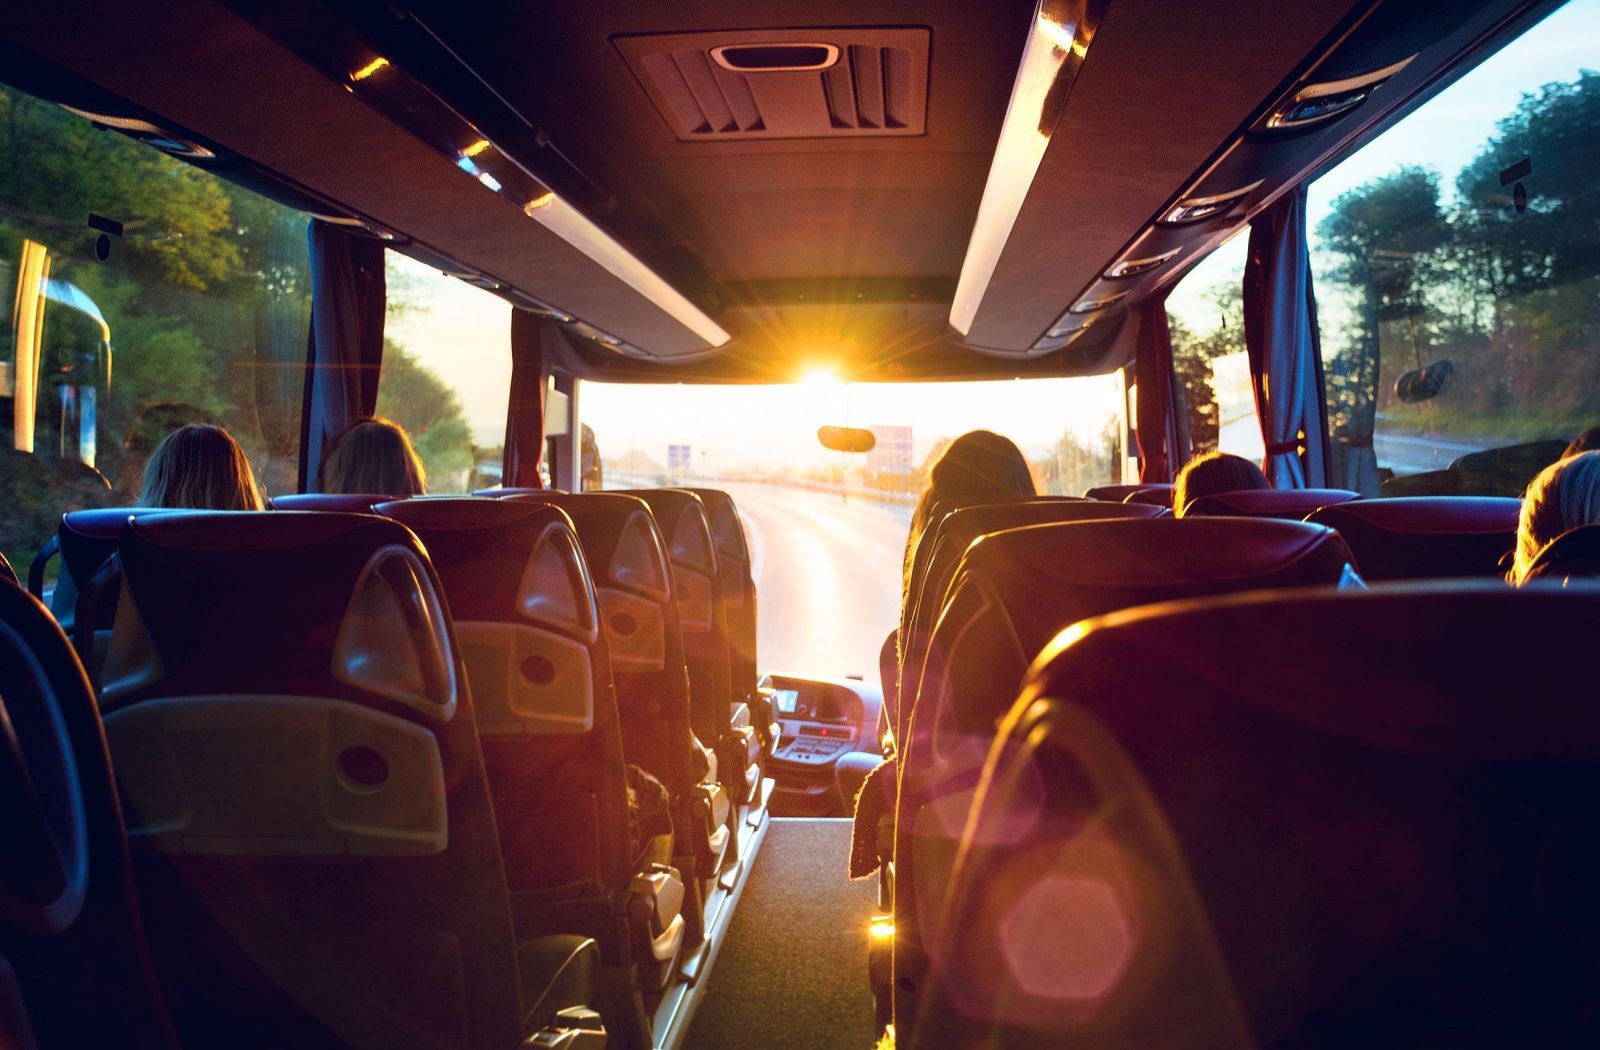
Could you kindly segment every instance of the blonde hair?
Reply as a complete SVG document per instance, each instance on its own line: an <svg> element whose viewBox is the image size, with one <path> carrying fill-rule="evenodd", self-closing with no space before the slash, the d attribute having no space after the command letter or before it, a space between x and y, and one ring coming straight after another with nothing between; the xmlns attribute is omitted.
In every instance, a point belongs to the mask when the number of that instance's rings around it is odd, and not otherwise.
<svg viewBox="0 0 1600 1050"><path fill-rule="evenodd" d="M1233 454L1214 451L1192 459L1180 470L1174 485L1173 514L1182 518L1189 504L1200 497L1225 492L1266 489L1270 486L1262 470L1252 461Z"/></svg>
<svg viewBox="0 0 1600 1050"><path fill-rule="evenodd" d="M173 431L160 441L146 463L139 506L212 510L263 510L263 503L248 460L234 439L223 428L208 424L190 424Z"/></svg>
<svg viewBox="0 0 1600 1050"><path fill-rule="evenodd" d="M1544 548L1566 531L1586 525L1600 524L1600 451L1588 451L1569 457L1547 467L1536 476L1525 492L1520 513L1513 567L1508 575L1509 582L1518 585L1524 582L1535 560Z"/></svg>
<svg viewBox="0 0 1600 1050"><path fill-rule="evenodd" d="M336 440L325 455L319 476L319 492L339 494L376 494L396 496L424 495L426 491L426 471L404 428L389 419L376 417L357 421Z"/></svg>

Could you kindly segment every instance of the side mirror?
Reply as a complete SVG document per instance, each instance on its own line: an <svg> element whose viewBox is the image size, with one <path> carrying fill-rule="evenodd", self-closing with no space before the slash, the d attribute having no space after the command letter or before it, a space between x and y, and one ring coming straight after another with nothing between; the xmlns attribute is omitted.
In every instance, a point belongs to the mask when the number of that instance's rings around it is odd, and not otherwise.
<svg viewBox="0 0 1600 1050"><path fill-rule="evenodd" d="M1447 359L1442 359L1424 367L1403 373L1395 382L1395 395L1401 402L1409 404L1421 402L1437 397L1446 389L1453 374L1453 363Z"/></svg>
<svg viewBox="0 0 1600 1050"><path fill-rule="evenodd" d="M875 447L876 441L875 435L868 429L824 426L817 431L818 441L825 447L834 451L854 453L868 453Z"/></svg>

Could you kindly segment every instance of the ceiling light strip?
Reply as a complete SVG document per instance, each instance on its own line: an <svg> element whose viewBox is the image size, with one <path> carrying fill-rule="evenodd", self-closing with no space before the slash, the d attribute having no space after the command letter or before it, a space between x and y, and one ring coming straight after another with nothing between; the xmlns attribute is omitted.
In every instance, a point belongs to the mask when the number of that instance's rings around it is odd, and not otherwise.
<svg viewBox="0 0 1600 1050"><path fill-rule="evenodd" d="M586 216L556 194L513 156L496 147L492 141L428 90L385 59L374 58L347 73L350 90L449 157L454 164L486 188L510 200L524 213L628 286L715 349L732 339L728 332Z"/></svg>
<svg viewBox="0 0 1600 1050"><path fill-rule="evenodd" d="M1091 0L1040 0L1034 15L989 174L960 273L950 317L951 325L963 335L968 334L1054 131L1069 89L1086 55L1098 19L1091 17Z"/></svg>

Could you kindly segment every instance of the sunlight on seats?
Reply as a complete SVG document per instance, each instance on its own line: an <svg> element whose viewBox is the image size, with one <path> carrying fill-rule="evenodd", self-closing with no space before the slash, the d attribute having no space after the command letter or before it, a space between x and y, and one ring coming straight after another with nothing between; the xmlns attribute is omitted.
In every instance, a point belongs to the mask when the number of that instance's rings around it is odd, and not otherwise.
<svg viewBox="0 0 1600 1050"><path fill-rule="evenodd" d="M1056 1000L1095 1001L1105 999L1117 987L1128 968L1136 946L1135 926L1114 889L1101 879L1054 874L1037 881L1001 925L1001 943L1009 971L1019 987L1029 995Z"/></svg>
<svg viewBox="0 0 1600 1050"><path fill-rule="evenodd" d="M893 921L875 921L869 927L869 933L872 939L879 940L893 938L895 929Z"/></svg>
<svg viewBox="0 0 1600 1050"><path fill-rule="evenodd" d="M351 81L361 81L366 79L390 65L389 60L383 57L377 57L364 66L350 74Z"/></svg>

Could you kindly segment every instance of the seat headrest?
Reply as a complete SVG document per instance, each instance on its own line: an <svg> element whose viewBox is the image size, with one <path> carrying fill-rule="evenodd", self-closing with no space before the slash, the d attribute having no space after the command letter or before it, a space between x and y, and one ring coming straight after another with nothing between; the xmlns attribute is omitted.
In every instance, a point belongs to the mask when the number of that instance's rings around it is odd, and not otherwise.
<svg viewBox="0 0 1600 1050"><path fill-rule="evenodd" d="M1322 507L1312 513L1307 520L1337 528L1344 523L1358 522L1375 528L1393 532L1432 535L1464 535L1516 532L1521 505L1521 499L1502 497L1466 496L1419 496L1352 500Z"/></svg>
<svg viewBox="0 0 1600 1050"><path fill-rule="evenodd" d="M1540 551L1529 571L1528 580L1539 580L1600 578L1600 526L1590 525L1570 530L1559 536Z"/></svg>
<svg viewBox="0 0 1600 1050"><path fill-rule="evenodd" d="M126 579L103 675L102 704L117 706L149 697L231 694L317 696L368 702L386 699L444 721L453 716L457 699L454 656L436 577L415 535L398 522L372 515L286 511L280 512L190 512L139 516L125 525L118 547Z"/></svg>
<svg viewBox="0 0 1600 1050"><path fill-rule="evenodd" d="M405 524L422 540L444 585L456 621L519 623L530 622L593 643L599 629L592 582L569 517L557 506L533 502L462 497L396 501L377 505L377 513Z"/></svg>
<svg viewBox="0 0 1600 1050"><path fill-rule="evenodd" d="M993 595L1007 611L1025 649L1035 653L1063 625L1111 610L1186 596L1259 588L1332 584L1351 578L1351 555L1337 532L1323 526L1266 519L1185 519L1163 518L1036 525L989 534L973 543L956 572L956 586L968 579Z"/></svg>
<svg viewBox="0 0 1600 1050"><path fill-rule="evenodd" d="M665 553L665 546L649 505L637 497L613 492L573 494L535 490L506 498L512 502L529 502L560 507L569 516L576 530L597 589L614 585L665 604L670 598L671 571Z"/></svg>
<svg viewBox="0 0 1600 1050"><path fill-rule="evenodd" d="M1100 486L1089 489L1084 494L1086 498L1111 502L1123 502L1135 494L1150 494L1158 499L1165 494L1167 502L1161 505L1170 506L1170 496L1173 486L1168 483L1138 483Z"/></svg>
<svg viewBox="0 0 1600 1050"><path fill-rule="evenodd" d="M1196 498L1182 511L1185 516L1241 516L1264 517L1298 520L1323 507L1360 499L1360 493L1343 489L1264 489L1217 493Z"/></svg>
<svg viewBox="0 0 1600 1050"><path fill-rule="evenodd" d="M404 498L396 495L343 493L300 493L273 497L270 502L273 510L326 511L350 513L372 513L372 507L379 503Z"/></svg>
<svg viewBox="0 0 1600 1050"><path fill-rule="evenodd" d="M698 496L686 490L666 489L629 490L626 494L640 498L649 505L663 535L667 539L669 556L674 565L710 576L717 574L716 548L705 506Z"/></svg>
<svg viewBox="0 0 1600 1050"><path fill-rule="evenodd" d="M722 490L703 488L688 488L684 490L698 496L705 506L718 552L740 561L748 562L749 557L743 525L735 503L730 495Z"/></svg>

